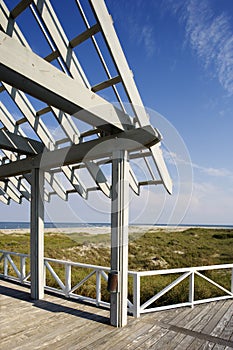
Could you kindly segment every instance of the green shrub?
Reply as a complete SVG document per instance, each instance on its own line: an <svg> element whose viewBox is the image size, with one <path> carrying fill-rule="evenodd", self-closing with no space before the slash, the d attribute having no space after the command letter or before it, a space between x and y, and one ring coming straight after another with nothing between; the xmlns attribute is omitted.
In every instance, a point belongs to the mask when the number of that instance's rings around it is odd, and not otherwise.
<svg viewBox="0 0 233 350"><path fill-rule="evenodd" d="M129 247L129 270L137 271L196 266L224 264L233 262L233 253L232 246L233 230L192 228L184 231L151 230L142 235L131 233ZM69 235L58 233L45 233L45 257L66 260L96 265L110 266L110 235L89 235L84 232L80 234L76 233ZM165 275L161 276L145 277L141 278L141 303L143 303L161 290L180 275ZM13 233L9 235L0 233L0 249L28 254L30 250L30 235ZM188 278L163 296L150 307L184 302L188 301L189 291ZM195 300L203 299L221 295L221 291L200 277L195 276ZM217 270L202 273L230 290L230 271ZM95 298L95 276L93 276L75 292L77 293ZM84 278L91 270L72 267L72 287ZM64 284L65 274L64 265L50 263ZM108 301L110 296L106 289L107 283L102 279L102 299ZM46 278L48 286L58 287L56 282L48 271ZM129 298L132 302L133 294L133 279L129 276ZM14 260L19 269L19 257ZM3 260L0 264L0 272L3 272ZM29 262L26 270L29 271ZM10 264L9 269L13 273Z"/></svg>

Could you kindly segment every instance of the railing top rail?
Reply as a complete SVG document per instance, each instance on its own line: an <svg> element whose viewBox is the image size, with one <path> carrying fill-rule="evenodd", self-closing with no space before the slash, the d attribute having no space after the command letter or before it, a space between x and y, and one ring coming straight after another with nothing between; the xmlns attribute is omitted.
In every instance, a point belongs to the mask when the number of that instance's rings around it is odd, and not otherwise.
<svg viewBox="0 0 233 350"><path fill-rule="evenodd" d="M53 262L65 265L69 265L78 267L89 268L97 270L101 270L110 271L110 269L111 268L102 266L89 264L75 262L67 260L62 260L50 258L46 258L45 256L44 260L48 262Z"/></svg>
<svg viewBox="0 0 233 350"><path fill-rule="evenodd" d="M8 251L2 250L0 250L0 254L7 254L17 256L25 257L29 257L29 255L27 254L15 252Z"/></svg>
<svg viewBox="0 0 233 350"><path fill-rule="evenodd" d="M131 271L128 273L133 274L137 274L141 276L149 276L156 275L169 274L182 273L189 272L202 271L211 270L224 269L228 269L233 268L233 264L222 264L220 265L213 265L205 266L189 267L185 268L165 269L161 270L141 271L136 272Z"/></svg>
<svg viewBox="0 0 233 350"><path fill-rule="evenodd" d="M188 272L203 271L210 270L225 269L229 269L233 268L233 263L231 264L211 265L207 266L187 267L183 268L167 269L160 270L142 271L128 271L129 275L148 276L167 274L183 273ZM97 270L102 270L108 271L112 270L108 267L91 264L80 263L67 260L62 260L51 258L46 258L45 256L44 260L48 262L53 262L65 265L69 265L78 267L89 268ZM17 256L26 257L30 257L30 255L26 254L8 251L2 250L0 248L0 254L7 254Z"/></svg>

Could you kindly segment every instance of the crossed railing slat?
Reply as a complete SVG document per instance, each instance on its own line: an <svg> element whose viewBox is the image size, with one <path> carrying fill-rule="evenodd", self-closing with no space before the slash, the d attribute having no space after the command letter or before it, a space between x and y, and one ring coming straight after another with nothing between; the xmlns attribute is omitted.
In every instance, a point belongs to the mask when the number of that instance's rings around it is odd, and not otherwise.
<svg viewBox="0 0 233 350"><path fill-rule="evenodd" d="M133 279L133 301L128 300L128 311L138 318L143 313L188 306L193 306L201 303L226 299L233 298L233 264L226 264L222 265L217 265L193 267L163 270L143 271L138 272L134 271L127 272ZM45 290L53 291L68 297L91 302L98 306L102 305L109 307L109 303L101 300L101 279L108 280L107 272L110 272L110 268L101 266L74 262L49 258L44 258L44 263L45 269L53 278L57 283L59 288L47 286L45 277ZM23 284L29 284L30 272L26 275L26 265L29 255L25 254L0 250L0 265L3 260L3 273L0 272L0 277L11 280L15 280L19 281ZM150 277L164 275L170 275L173 274L182 274L142 304L140 302L141 277ZM155 302L187 278L189 278L189 296L188 301L174 304L152 307ZM196 300L194 296L195 275L200 277L216 287L220 290L226 294L206 299ZM227 289L202 273L202 271L219 270L227 270L231 269L231 290ZM86 282L93 276L95 276L96 282L96 298L92 298L74 293ZM72 267L76 267L91 270L86 276L73 286L71 282L72 272ZM62 280L54 269L52 264L58 264L63 265L65 269L64 282ZM11 266L16 276L12 275L8 267ZM17 257L20 261L16 263L13 259Z"/></svg>

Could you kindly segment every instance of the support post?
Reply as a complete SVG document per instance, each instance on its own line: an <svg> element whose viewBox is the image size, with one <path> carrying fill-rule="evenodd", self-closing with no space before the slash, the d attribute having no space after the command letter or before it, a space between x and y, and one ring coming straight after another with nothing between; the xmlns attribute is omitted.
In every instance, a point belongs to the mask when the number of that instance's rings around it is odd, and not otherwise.
<svg viewBox="0 0 233 350"><path fill-rule="evenodd" d="M44 295L44 205L43 201L44 187L44 172L38 168L32 169L31 194L31 217L30 254L31 276L31 298L35 300L43 299Z"/></svg>
<svg viewBox="0 0 233 350"><path fill-rule="evenodd" d="M138 272L136 272L133 276L133 308L134 306L133 313L134 317L139 318L140 316L140 276Z"/></svg>
<svg viewBox="0 0 233 350"><path fill-rule="evenodd" d="M7 277L8 275L8 254L4 254L4 277Z"/></svg>
<svg viewBox="0 0 233 350"><path fill-rule="evenodd" d="M232 267L231 274L231 291L233 294L233 269Z"/></svg>
<svg viewBox="0 0 233 350"><path fill-rule="evenodd" d="M99 306L101 301L101 272L100 270L96 270L96 305Z"/></svg>
<svg viewBox="0 0 233 350"><path fill-rule="evenodd" d="M128 286L128 212L129 190L129 171L128 152L120 150L113 152L112 169L112 194L111 217L111 270L116 272L118 276L118 284L116 292L111 293L110 318L111 325L118 327L124 327L127 323L127 308Z"/></svg>
<svg viewBox="0 0 233 350"><path fill-rule="evenodd" d="M65 282L66 292L66 296L68 299L69 295L71 288L71 264L66 264L65 267Z"/></svg>
<svg viewBox="0 0 233 350"><path fill-rule="evenodd" d="M189 277L189 301L191 305L192 309L194 306L194 282L195 274L193 270Z"/></svg>
<svg viewBox="0 0 233 350"><path fill-rule="evenodd" d="M24 283L24 280L26 276L26 258L25 256L21 256L20 259L20 271L21 279L21 283Z"/></svg>

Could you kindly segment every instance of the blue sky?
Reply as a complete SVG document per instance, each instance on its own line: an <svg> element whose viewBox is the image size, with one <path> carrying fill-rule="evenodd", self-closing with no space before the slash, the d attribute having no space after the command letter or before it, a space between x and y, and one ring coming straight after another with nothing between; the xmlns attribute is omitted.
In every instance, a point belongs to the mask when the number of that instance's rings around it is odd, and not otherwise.
<svg viewBox="0 0 233 350"><path fill-rule="evenodd" d="M232 136L233 120L233 0L130 0L126 1L105 0L114 21L114 24L145 106L151 111L151 120L155 126L161 125L165 144L173 156L167 155L168 166L174 179L174 196L170 197L160 188L143 190L141 198L131 199L131 222L169 223L218 224L233 224L233 165L232 158L233 140ZM55 198L47 209L49 219L59 220L55 206L66 213L60 221L109 221L109 201L98 194L97 197L93 195L88 203L80 199L71 198L69 206L69 215L64 203ZM10 211L0 203L0 221L10 220L13 212L16 220L28 220L28 204L24 203L23 207L13 204ZM174 136L174 144L165 138L171 131ZM182 174L183 167L187 166L187 174ZM79 216L76 215L77 208L81 208ZM97 206L101 197L101 208ZM174 161L178 170L174 171ZM157 111L160 115L159 121Z"/></svg>
<svg viewBox="0 0 233 350"><path fill-rule="evenodd" d="M163 115L176 129L183 139L190 154L193 172L193 191L189 209L184 218L184 222L218 224L233 223L233 165L232 158L233 140L232 136L233 122L233 2L229 0L208 0L200 1L196 0L118 1L106 1L115 17L115 23L130 65L134 73L138 87L145 105Z"/></svg>

